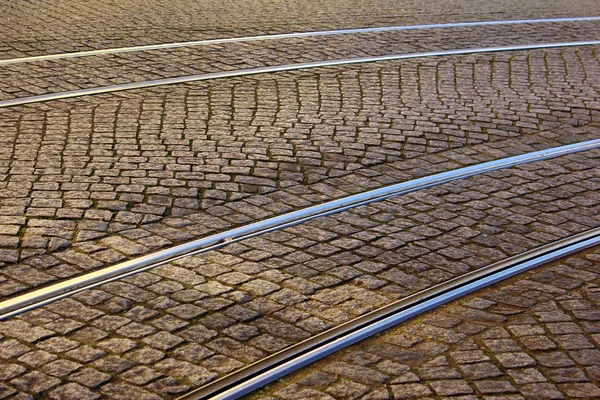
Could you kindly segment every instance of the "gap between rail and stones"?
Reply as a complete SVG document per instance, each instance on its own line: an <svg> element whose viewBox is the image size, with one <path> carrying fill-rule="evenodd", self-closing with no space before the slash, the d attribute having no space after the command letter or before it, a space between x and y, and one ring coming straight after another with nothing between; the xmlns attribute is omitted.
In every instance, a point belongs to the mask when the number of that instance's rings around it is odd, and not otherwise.
<svg viewBox="0 0 600 400"><path fill-rule="evenodd" d="M51 54L19 58L0 60L0 65L4 65L72 58L114 54L119 53L145 51L171 49L185 47L205 46L221 44L286 39L309 37L372 33L395 31L401 31L483 26L529 24L546 23L565 23L591 21L600 21L600 16L592 16L588 17L553 18L512 20L501 20L451 23L393 26L318 31L296 32L279 34L213 39L195 41L177 42L104 49L65 53Z"/></svg>
<svg viewBox="0 0 600 400"><path fill-rule="evenodd" d="M526 252L468 273L409 296L303 341L178 398L178 400L233 400L250 393L284 376L349 346L449 302L534 268L539 267L578 252L600 245L600 228L595 228Z"/></svg>
<svg viewBox="0 0 600 400"><path fill-rule="evenodd" d="M154 87L224 78L245 76L279 72L364 63L444 56L514 51L519 51L600 45L600 40L548 43L494 47L470 48L400 54L344 59L339 59L293 64L254 68L184 76L98 87L40 95L16 98L0 101L0 108L78 97Z"/></svg>
<svg viewBox="0 0 600 400"><path fill-rule="evenodd" d="M273 231L279 230L318 218L338 213L353 208L422 189L500 169L509 168L514 166L558 157L573 153L600 148L600 139L597 139L496 160L445 172L361 193L282 215L223 232L121 263L35 290L7 300L0 302L0 321L91 288L148 270L184 257L202 253Z"/></svg>

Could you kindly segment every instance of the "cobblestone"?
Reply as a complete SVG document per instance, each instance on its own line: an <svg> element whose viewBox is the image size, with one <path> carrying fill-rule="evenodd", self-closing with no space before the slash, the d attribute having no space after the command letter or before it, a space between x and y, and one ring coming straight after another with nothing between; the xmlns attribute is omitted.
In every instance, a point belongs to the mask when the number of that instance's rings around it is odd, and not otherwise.
<svg viewBox="0 0 600 400"><path fill-rule="evenodd" d="M41 285L184 240L201 237L219 230L347 194L357 188L373 188L398 181L407 174L422 175L420 167L412 171L406 161L428 156L422 153L447 154L448 160L432 157L426 167L433 171L473 161L471 155L447 149L468 146L554 129L560 143L584 132L572 126L596 121L596 89L564 95L575 87L594 88L597 60L589 49L533 52L528 56L495 55L470 58L438 60L401 66L391 63L329 70L324 73L289 73L272 77L234 79L209 85L209 92L186 85L169 91L156 89L114 97L93 97L63 108L60 102L33 108L3 109L6 146L7 197L0 199L0 226L7 237L1 252L5 264L14 265L2 271L9 280L0 285L0 295L7 296L33 285ZM252 190L235 182L239 173L265 176L274 184L253 186ZM422 78L423 82L438 79L440 95L432 98L430 88L398 91L397 87L413 87ZM542 67L548 63L558 66L570 61L568 83L561 76L545 73ZM42 150L62 166L61 172L43 167L35 156ZM241 129L232 137L222 129L226 121L244 121L252 127ZM513 75L522 99L512 98L504 83L506 75ZM131 141L135 126L144 127L143 147ZM540 70L544 80L516 79L529 70ZM485 116L491 111L475 106L488 103L496 115L511 114L506 121ZM274 143L272 137L248 133L281 131L285 140ZM342 103L338 108L318 106L318 97ZM476 89L483 78L498 90L491 93ZM443 124L443 129L434 134L420 125ZM257 155L254 149L269 144L271 154ZM528 112L544 103L549 114ZM538 119L530 128L521 125L519 119ZM489 63L498 66L495 83L490 75ZM184 113L189 126L180 128L176 123ZM44 214L53 199L58 213ZM56 159L61 153L71 155L69 163ZM249 167L243 171L230 168L243 164ZM175 178L186 186L171 186ZM91 136L85 133L92 124L95 128ZM160 132L173 124L172 133ZM298 176L287 176L291 167ZM315 158L305 157L306 148ZM413 140L426 144L414 147ZM275 172L264 175L265 167ZM280 110L273 115L275 102ZM374 97L369 102L359 96ZM20 275L25 282L13 281ZM113 148L117 136L120 145Z"/></svg>
<svg viewBox="0 0 600 400"><path fill-rule="evenodd" d="M76 58L0 66L0 99L4 100L56 92L189 75L280 65L339 59L476 47L491 47L553 42L586 41L592 39L597 35L600 25L597 21L582 22L562 22L558 30L556 24L538 24L507 26L494 26L442 29L433 33L427 30L401 31L291 39L215 45L208 47L193 47L130 53L120 53L89 58ZM241 164L223 169L226 174L241 173L233 181L247 186L271 186L278 173L267 166L255 169L255 176L245 176L249 166ZM63 205L63 200L56 198L34 200L35 212L52 214ZM173 200L158 191L148 197L148 207L171 206ZM152 179L139 179L135 184L120 184L119 189L129 193L141 193ZM123 158L123 164L144 163L155 165L154 160L131 152ZM547 114L547 108L538 107L516 126L535 126L537 113ZM125 204L115 200L113 196L99 197L112 211L126 210ZM432 125L424 124L418 129L430 134L432 140L440 140L439 129ZM74 194L82 194L91 188L89 182L67 185ZM299 151L298 157L310 160L318 156L313 149L306 148ZM184 180L164 178L163 182L169 187L185 186ZM169 169L184 177L190 174L189 168L173 166ZM493 117L510 123L509 119L487 113L479 122L490 122ZM230 182L230 176L223 174L213 174L217 181ZM251 152L256 155L266 154L254 147ZM319 134L325 133L331 129L324 129ZM315 48L323 49L315 52Z"/></svg>
<svg viewBox="0 0 600 400"><path fill-rule="evenodd" d="M93 289L0 324L2 354L20 366L6 386L19 391L25 390L10 383L34 371L60 381L55 386L72 382L88 387L91 392L114 398L138 389L166 398L182 393L411 293L477 268L598 225L600 199L595 194L600 177L596 166L600 152L594 150L477 176L385 200L251 239ZM584 280L592 282L599 279L591 261L584 259L541 271L534 278L495 290L500 294L480 296L455 307L446 315L432 316L429 323L405 328L401 337L374 345L370 350L350 355L322 370L325 376L344 374L353 384L330 383L316 389L325 396L344 398L367 395L372 388L388 384L392 393L423 393L440 396L525 392L553 394L581 390L576 384L590 382L560 357L549 353L566 352L577 367L594 367L600 358L595 339L583 333L595 326L594 298L571 296L567 293L580 288ZM535 308L547 329L543 329L530 318L520 318L519 308ZM65 334L52 329L61 320L73 321ZM567 192L592 200L585 204L571 202ZM488 240L472 240L479 237L499 239L491 253ZM537 365L557 364L550 373L536 369ZM481 348L474 347L471 336L481 334ZM303 240L320 235L323 240L306 245ZM560 313L549 300L561 296ZM496 382L503 373L510 377L510 384ZM411 373L406 369L414 365L423 366ZM536 359L535 352L544 352L546 358ZM445 359L435 357L452 348ZM319 251L324 245L331 247L331 251ZM458 222L441 227L440 222Z"/></svg>
<svg viewBox="0 0 600 400"><path fill-rule="evenodd" d="M55 277L45 272L32 270L31 268L39 269L43 268L47 271L61 278L65 278L77 273L77 268L87 269L99 267L121 259L125 256L112 250L108 250L98 242L91 242L87 241L78 246L79 251L83 250L88 252L89 255L71 250L56 252L56 257L40 256L34 257L25 262L33 266L19 264L2 270L2 272L10 279L0 284L0 288L4 294L9 294L27 288L22 284L40 284L53 281ZM406 176L404 172L388 169L393 165L389 165L384 168L378 168L377 175L373 181L374 186L380 185L380 174L383 173L389 176L393 175L396 181L402 176L409 178L419 177L415 173L419 174L418 170L412 175ZM482 151L481 156L477 159L490 159L489 152L493 152L497 151L486 146L480 147L475 146L474 149L478 149ZM145 235L135 237L140 243L149 244L149 239L159 237L153 236L147 230ZM336 246L325 245L313 247L310 251L331 251ZM19 279L24 279L23 274L17 271L22 271L27 268L29 271L25 282L21 283L13 282L15 278ZM321 201L325 200L322 194L317 197L312 197L307 192L306 196L317 201ZM255 196L269 201L280 198L275 192L271 199L260 196ZM401 164L396 162L395 166L405 169L408 165L405 161ZM125 235L129 232L142 231L139 229L135 228L120 232ZM298 245L309 246L309 242L306 242L307 238L301 238L302 243L298 243ZM510 141L504 143L519 146L524 146L518 142ZM199 232L210 232L210 229L203 225ZM347 182L335 181L339 179L337 177L332 183L339 185ZM363 248L363 255L368 255L364 252L372 251L372 248ZM437 161L433 165L436 170L442 165ZM456 151L451 151L448 157L455 158ZM203 214L194 214L191 218L198 221L197 217ZM346 186L344 188L352 193L356 190ZM246 204L256 197L251 197L246 201L241 202ZM179 279L184 284L188 284L191 282ZM440 221L440 225L449 224L444 221ZM205 222L212 226L213 220ZM193 228L198 228L201 226L195 223ZM64 264L65 261L70 262L69 266ZM160 242L158 246L164 245L164 242ZM200 279L194 278L192 273L190 279ZM199 221L204 221L204 216ZM352 180L348 178L351 181L346 184L351 184ZM579 132L586 132L587 129ZM557 139L561 136L555 136Z"/></svg>
<svg viewBox="0 0 600 400"><path fill-rule="evenodd" d="M593 398L599 397L598 377L591 362L578 356L577 344L581 338L557 333L556 324L592 337L598 329L597 324L590 324L573 313L572 303L576 303L590 311L596 311L599 306L596 295L599 281L600 250L596 248L567 258L559 262L535 270L453 302L433 312L401 324L376 337L368 339L330 356L247 397L254 399L294 399L296 393L310 393L315 398L348 398L337 388L358 386L368 374L378 374L384 367L388 375L385 380L369 382L360 395L364 399L379 398L383 399L426 398L472 395L472 398L535 399ZM539 293L532 293L530 287L552 275L558 280L571 277L567 273L572 267L581 276L572 290L567 291L550 283L539 287ZM432 337L425 332L428 327L439 326L439 319L453 321L448 328L459 334L467 333L459 343L442 336ZM532 304L516 305L504 299L504 294L508 291L525 296L538 298ZM540 332L548 342L564 344L558 347L530 349L526 341L539 336ZM482 309L501 318L497 320L471 318L464 310L469 308ZM544 321L544 314L548 309L564 315L565 322L555 323ZM595 341L587 354L597 353L600 342ZM509 344L510 352L503 346L498 343ZM359 376L353 372L358 369L364 371ZM365 365L364 358L372 361ZM390 370L386 365L396 365Z"/></svg>
<svg viewBox="0 0 600 400"><path fill-rule="evenodd" d="M108 2L99 2L84 5L77 3L62 4L51 1L17 4L5 2L1 4L6 17L0 26L3 40L0 49L3 58L8 58L51 53L177 41L184 41L235 36L386 25L502 19L579 16L595 15L597 4L594 0L560 1L550 4L544 1L528 0L517 4L504 0L474 10L469 2L459 1L452 4L442 1L416 1L400 5L388 2L347 0L343 1L321 0L290 6L281 0L275 3L262 0L254 0L250 2L229 2L205 1L202 5L190 0L179 2L136 1L119 8Z"/></svg>
<svg viewBox="0 0 600 400"><path fill-rule="evenodd" d="M338 67L204 82L36 104L0 110L0 299L185 241L347 195L480 162L599 137L598 61L595 47L449 57ZM184 259L59 301L0 323L0 398L75 398L148 399L173 398L307 338L419 290L490 263L598 225L598 150L487 174L401 196ZM434 313L372 341L370 347L349 351L271 394L281 398L403 398L414 396L473 398L552 398L596 396L600 359L597 302L597 253L573 258ZM49 0L2 4L0 58L138 44L319 29L476 20L590 15L598 6L592 0L497 2L477 11L463 2L416 1L409 4L319 0L294 5L257 1L236 4L180 2L133 1L119 8L105 2L60 5ZM569 24L386 33L178 49L0 67L0 98L209 71L375 54L541 41L586 40L596 36L598 23Z"/></svg>

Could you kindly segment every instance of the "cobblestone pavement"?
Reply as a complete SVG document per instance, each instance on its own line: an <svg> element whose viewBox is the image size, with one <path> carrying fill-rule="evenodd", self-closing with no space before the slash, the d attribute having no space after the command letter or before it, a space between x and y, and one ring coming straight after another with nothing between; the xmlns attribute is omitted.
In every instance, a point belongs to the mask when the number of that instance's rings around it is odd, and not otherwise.
<svg viewBox="0 0 600 400"><path fill-rule="evenodd" d="M510 26L490 26L413 31L401 31L291 39L260 42L237 43L128 53L0 66L0 100L95 87L189 75L260 67L337 59L476 47L511 46L510 45L594 40L600 38L600 21L587 22L535 24Z"/></svg>
<svg viewBox="0 0 600 400"><path fill-rule="evenodd" d="M513 154L512 146L531 148L529 140L544 148L576 140L597 138L599 66L594 47L504 54L452 57L404 63L386 63L281 74L113 94L2 110L2 189L0 203L0 262L16 266L1 269L0 295L7 296L28 287L63 278L182 241L344 195L348 191L360 191L478 161ZM357 176L365 177L353 189L337 188L357 180ZM235 215L224 216L222 206L234 210ZM482 151L481 157L465 158L472 151ZM485 146L470 150L479 144L495 142L491 150Z"/></svg>
<svg viewBox="0 0 600 400"><path fill-rule="evenodd" d="M247 397L254 399L366 399L375 400L420 398L501 399L588 399L600 397L600 289L600 248L569 257L551 266L541 268L454 302L434 312L400 325L378 336L359 343L284 379L275 385Z"/></svg>
<svg viewBox="0 0 600 400"><path fill-rule="evenodd" d="M38 220L27 228L25 235L26 240L40 240L42 246L52 246L56 243L61 245L55 253L32 257L21 263L7 265L0 272L3 278L0 288L2 295L7 296L30 287L51 282L77 274L81 271L97 268L148 252L162 246L254 221L313 204L390 184L485 161L557 146L572 141L584 140L600 136L597 128L591 125L580 128L529 136L443 152L424 157L357 170L352 174L324 180L308 186L292 185L285 189L230 202L205 200L206 213L188 212L183 208L175 208L172 216L159 223L153 223L151 218L136 216L135 211L146 211L141 208L128 211L116 211L115 221L111 222L101 213L88 210L83 221L76 222L71 219L42 221ZM78 230L78 238L84 237L72 249L61 250L68 242L61 238L68 237L68 229ZM34 244L20 250L24 252L30 250L34 254L40 253ZM16 254L19 248L15 246L3 253L7 255ZM59 214L69 210L58 209ZM14 220L22 217L8 216Z"/></svg>
<svg viewBox="0 0 600 400"><path fill-rule="evenodd" d="M585 16L600 14L600 6L596 0L527 0L521 1L501 0L473 6L470 1L418 0L392 2L381 0L318 0L293 4L283 0L222 1L208 0L200 2L193 0L174 1L136 0L121 4L109 0L91 1L65 0L35 0L24 2L1 0L0 5L2 16L0 23L0 58L12 58L33 55L145 44L270 33L388 25L525 18Z"/></svg>
<svg viewBox="0 0 600 400"><path fill-rule="evenodd" d="M0 109L0 299L192 239L348 195L468 165L600 137L600 66L597 46L431 58L306 70L137 90ZM600 151L594 150L487 174L393 198L192 257L88 291L0 323L0 399L150 399L173 398L297 342L419 290L512 255L600 225ZM597 348L596 318L594 281L598 255L586 255L530 276L498 296L485 294L465 302L451 317L425 316L427 330L402 331L398 338L355 356L340 355L332 368L325 366L303 387L280 385L273 392L349 398L367 387L375 393L412 389L417 396L463 394L510 393L509 384L520 393L595 393ZM294 4L282 1L219 2L134 0L119 5L112 1L36 0L21 2L0 0L0 58L153 43L308 30L477 20L600 15L597 0L500 0L473 7L472 2L319 0ZM6 66L0 68L0 99L93 86L220 70L378 54L521 43L598 39L599 22L385 33L179 49ZM556 314L549 306L552 299L585 333L561 331L564 321L532 320ZM465 359L480 344L487 346L482 359ZM498 383L494 371L509 368L507 383ZM369 362L393 347L397 358ZM531 325L531 335L512 326ZM355 378L363 372L373 384ZM338 375L353 382L340 384Z"/></svg>
<svg viewBox="0 0 600 400"><path fill-rule="evenodd" d="M222 250L188 258L77 295L0 323L0 355L10 367L4 376L3 393L7 395L19 393L59 398L73 391L94 399L101 394L111 398L172 398L306 338L424 288L510 256L600 225L600 171L597 167L600 151L595 150L486 174L400 196L228 246Z"/></svg>

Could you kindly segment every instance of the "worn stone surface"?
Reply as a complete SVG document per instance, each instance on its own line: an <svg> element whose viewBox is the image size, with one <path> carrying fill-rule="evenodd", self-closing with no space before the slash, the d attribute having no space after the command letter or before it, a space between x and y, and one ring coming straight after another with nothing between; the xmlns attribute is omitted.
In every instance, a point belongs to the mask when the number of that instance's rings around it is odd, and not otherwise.
<svg viewBox="0 0 600 400"><path fill-rule="evenodd" d="M492 158L534 148L544 148L598 136L598 61L592 47L584 48L466 56L352 66L210 82L48 103L1 110L3 194L0 203L0 260L5 266L1 271L0 296L7 297L35 286L48 284L178 243L364 190ZM493 238L480 237L478 241L493 243ZM473 159L472 148L483 153ZM356 241L338 245L354 247Z"/></svg>
<svg viewBox="0 0 600 400"><path fill-rule="evenodd" d="M442 0L430 1L420 0L400 4L374 0L363 1L353 0L315 0L290 7L287 2L256 0L246 2L232 1L226 3L210 0L200 4L192 0L177 2L154 1L133 1L124 6L116 7L110 2L101 1L83 5L79 2L58 3L53 1L40 1L20 3L2 3L5 18L0 26L3 45L0 49L3 58L111 47L119 47L175 41L184 41L235 36L386 25L475 20L578 16L597 15L597 4L594 0L558 1L550 3L538 0L528 0L516 3L506 0L497 1L475 10L468 1L457 1L450 4Z"/></svg>
<svg viewBox="0 0 600 400"><path fill-rule="evenodd" d="M94 393L115 398L124 397L138 389L164 397L176 396L390 302L483 266L600 225L599 172L597 166L600 151L593 150L481 175L406 194L247 240L90 290L0 323L0 355L19 367L9 372L8 388L23 390L18 384L29 373L45 374L53 384L77 383ZM499 296L479 296L457 306L454 314L432 316L431 321L387 342L375 344L372 350L351 354L323 369L321 378L309 380L325 397L357 398L382 385L390 385L390 391L442 396L506 393L547 383L550 377L556 386L543 386L545 393L584 390L577 384L591 381L585 369L595 366L600 358L594 337L586 334L597 318L589 299L571 296L564 303L569 315L549 308L539 311L546 328L530 323L511 323L504 329L489 329L481 338L482 348L463 347L486 326L500 326L527 309L598 279L594 259L564 263L514 285L497 289ZM329 379L340 374L355 382L348 386ZM427 359L453 347L446 359ZM510 384L496 382L508 373ZM553 369L547 373L537 369L539 364ZM408 371L414 365L423 365L418 371ZM539 361L533 354L543 352ZM54 327L70 326L66 331Z"/></svg>
<svg viewBox="0 0 600 400"><path fill-rule="evenodd" d="M598 23L594 21L582 22L560 22L561 29L557 29L556 24L536 24L509 26L456 27L451 29L439 29L434 32L414 30L296 38L283 40L217 44L209 46L186 47L156 51L140 51L132 53L120 53L90 58L75 58L0 66L0 100L4 100L63 91L189 75L327 60L422 52L437 50L483 47L510 46L520 44L585 41L597 36ZM162 194L155 194L148 199L151 204L157 206L171 206L172 200ZM53 199L45 200L36 201L41 208L60 204L60 200ZM261 178L246 179L245 183L260 182ZM143 63L147 68L138 68ZM41 214L51 212L39 210ZM60 247L60 242L53 245ZM345 88L341 86L342 95ZM134 190L135 184L129 187Z"/></svg>
<svg viewBox="0 0 600 400"><path fill-rule="evenodd" d="M295 393L311 393L312 398L349 398L337 390L340 386L350 388L365 383L365 378L385 375L385 379L371 379L360 398L364 399L413 398L437 398L441 396L463 396L458 398L547 399L597 398L600 394L600 379L592 360L600 349L600 342L594 339L583 341L582 337L594 337L599 329L597 320L575 315L574 310L583 310L586 316L600 311L598 288L600 281L600 249L596 248L517 277L491 288L482 290L411 321L399 325L374 338L368 339L332 355L247 397L253 399L294 399ZM431 337L426 333L429 329L445 327L463 338L459 343L445 336ZM540 336L557 346L531 349L530 342ZM470 309L498 317L494 319L487 317L473 318ZM522 296L532 302L516 305L511 297ZM563 334L563 330L580 332L581 336ZM550 315L561 323L548 322ZM366 364L361 361L370 357L374 361ZM564 286L567 281L570 287L567 291ZM396 365L395 370L390 370L389 365Z"/></svg>
<svg viewBox="0 0 600 400"><path fill-rule="evenodd" d="M599 72L596 47L446 57L348 66L195 83L0 109L0 299L196 238L344 196L477 163L600 137ZM0 398L162 399L175 397L323 331L417 291L488 264L600 224L598 150L479 176L408 194L197 255L68 298L0 323ZM297 399L446 397L541 398L595 396L600 375L596 305L597 257L563 263L493 295L467 299L446 315L428 315L425 323L361 350L348 352L271 395ZM570 16L600 14L595 0L494 2L474 13L469 2L417 1L409 3L317 0L293 5L257 0L249 3L133 1L117 6L109 2L0 2L0 58L150 43L307 30L473 20ZM599 24L591 23L421 31L341 36L136 53L0 67L0 99L179 75L326 59L451 48L596 38Z"/></svg>

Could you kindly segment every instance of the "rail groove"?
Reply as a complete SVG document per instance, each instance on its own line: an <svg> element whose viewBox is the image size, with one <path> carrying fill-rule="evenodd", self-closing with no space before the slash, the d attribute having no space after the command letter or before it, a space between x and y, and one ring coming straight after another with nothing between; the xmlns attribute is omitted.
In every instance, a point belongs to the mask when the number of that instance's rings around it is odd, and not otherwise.
<svg viewBox="0 0 600 400"><path fill-rule="evenodd" d="M42 306L82 291L157 267L181 258L209 251L259 235L293 226L317 218L341 212L353 208L422 189L492 171L593 149L600 147L600 139L587 141L495 160L457 169L353 195L250 224L183 244L98 270L20 295L10 299L0 302L0 321Z"/></svg>
<svg viewBox="0 0 600 400"><path fill-rule="evenodd" d="M562 23L596 21L600 21L600 16L592 16L588 17L552 18L537 19L481 21L449 23L393 26L359 28L321 31L295 32L282 34L263 35L202 40L196 41L176 42L115 48L102 49L85 51L52 54L0 60L0 65L35 62L52 60L84 57L131 52L171 49L175 48L203 46L232 43L288 39L308 37L371 33L395 31L402 31L467 27L548 23Z"/></svg>
<svg viewBox="0 0 600 400"><path fill-rule="evenodd" d="M98 87L11 99L0 101L0 108L10 107L20 105L85 96L110 93L121 91L209 80L288 71L354 64L431 57L485 53L545 49L600 45L600 40L548 43L495 47L469 48L400 54L344 59L339 59L264 67L226 71L194 75L189 75L153 80Z"/></svg>
<svg viewBox="0 0 600 400"><path fill-rule="evenodd" d="M600 228L595 228L518 255L471 272L414 294L299 343L180 397L178 400L199 400L203 399L222 400L236 399L292 372L342 349L441 305L531 269L595 246L600 245Z"/></svg>

